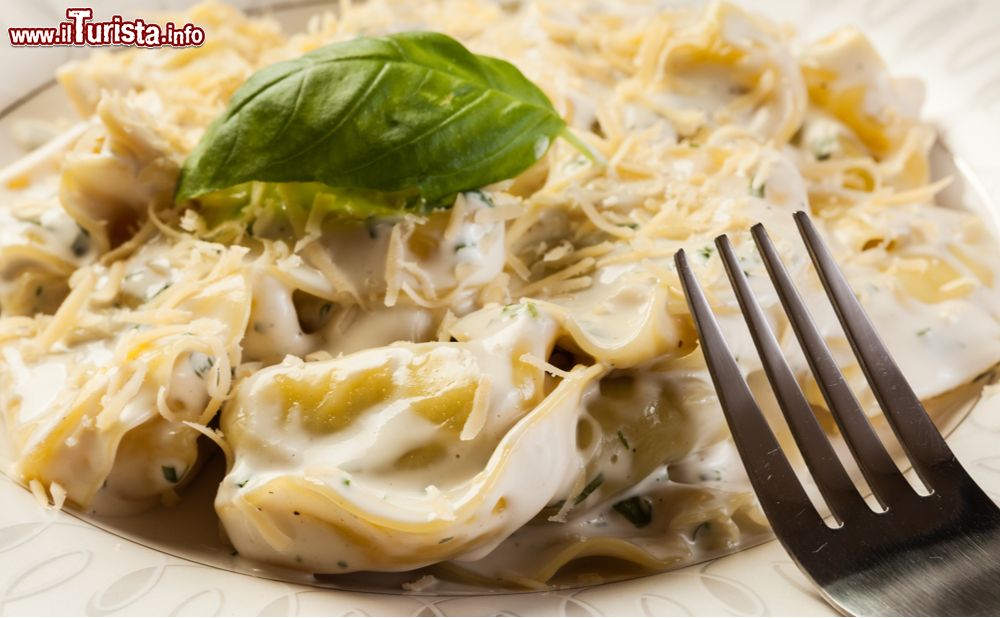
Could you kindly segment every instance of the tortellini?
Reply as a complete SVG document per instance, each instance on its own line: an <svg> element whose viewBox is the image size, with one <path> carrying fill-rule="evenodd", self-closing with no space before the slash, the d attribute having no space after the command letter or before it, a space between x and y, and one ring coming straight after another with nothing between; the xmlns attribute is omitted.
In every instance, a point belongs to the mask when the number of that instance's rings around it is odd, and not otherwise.
<svg viewBox="0 0 1000 618"><path fill-rule="evenodd" d="M183 155L178 143L172 143L170 129L162 126L158 118L162 102L151 93L140 95L109 94L97 105L96 116L99 121L82 134L63 162L60 186L60 200L63 207L89 235L101 254L131 238L141 226L149 209L170 204Z"/></svg>
<svg viewBox="0 0 1000 618"><path fill-rule="evenodd" d="M227 394L231 368L240 363L239 343L248 319L249 289L242 263L243 249L185 243L171 247L161 243L150 244L130 258L111 267L93 266L74 274L72 291L55 315L13 324L0 358L0 399L13 449L15 475L63 494L76 505L89 506L95 501L114 511L142 509L197 472L199 432L185 423L206 424L212 419Z"/></svg>
<svg viewBox="0 0 1000 618"><path fill-rule="evenodd" d="M528 305L493 315L491 333L469 342L398 344L323 361L303 362L293 358L244 380L222 414L222 428L233 450L235 460L219 491L215 506L231 540L241 555L291 567L334 573L357 570L405 570L453 558L468 560L483 556L552 501L566 499L583 466L576 439L577 412L586 389L605 371L599 366L573 369L552 389L541 368L524 357L546 358L555 340L555 321Z"/></svg>
<svg viewBox="0 0 1000 618"><path fill-rule="evenodd" d="M325 575L411 569L464 582L540 587L663 568L737 548L766 529L727 431L672 258L684 248L745 378L767 414L780 417L713 240L726 234L794 373L824 426L834 428L747 229L763 222L847 380L877 425L885 424L799 239L791 213L808 211L920 398L952 397L995 363L1000 335L1000 252L986 225L968 213L938 206L928 155L935 130L919 119L919 88L891 76L871 43L852 29L797 48L791 31L725 2L674 10L644 2L523 2L366 0L310 22L308 31L287 37L268 18L251 18L216 2L194 7L184 19L208 29L204 47L100 54L65 66L58 77L83 119L64 134L0 174L0 401L13 473L40 496L100 513L129 512L180 500L212 451L226 456L225 475L198 477L212 490L224 534L242 559ZM179 167L238 86L254 71L337 40L405 29L445 31L476 52L508 59L548 95L570 130L520 177L459 193L450 209L390 211L373 191L308 183L249 182L178 204L172 198Z"/></svg>
<svg viewBox="0 0 1000 618"><path fill-rule="evenodd" d="M703 12L664 13L652 27L656 36L645 41L653 48L643 51L645 63L638 76L653 83L653 93L647 94L649 104L668 116L681 135L697 140L700 133L724 126L739 126L761 140L779 145L789 140L798 128L806 109L806 89L794 58L787 48L785 32L728 4L716 3Z"/></svg>
<svg viewBox="0 0 1000 618"><path fill-rule="evenodd" d="M919 187L929 182L930 170L927 155L935 137L933 129L919 121L918 114L923 95L920 85L912 80L899 80L890 76L880 56L865 36L855 29L843 29L808 47L801 60L802 71L811 99L817 108L813 115L815 121L806 125L804 135L816 158L824 160L832 156L850 159L875 158L878 174L867 173L849 180L854 188L870 190L885 184L902 190Z"/></svg>
<svg viewBox="0 0 1000 618"><path fill-rule="evenodd" d="M79 267L92 261L97 252L87 231L82 228L70 217L57 200L60 164L65 154L90 127L90 123L82 122L0 173L0 199L8 205L0 210L0 308L6 316L29 316L39 313L53 314L68 292L70 275Z"/></svg>

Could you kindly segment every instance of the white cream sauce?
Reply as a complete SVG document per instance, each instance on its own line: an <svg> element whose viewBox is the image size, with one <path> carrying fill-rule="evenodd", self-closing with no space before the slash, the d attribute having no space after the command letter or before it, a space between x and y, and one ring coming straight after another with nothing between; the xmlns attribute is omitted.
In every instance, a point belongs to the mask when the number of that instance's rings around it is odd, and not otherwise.
<svg viewBox="0 0 1000 618"><path fill-rule="evenodd" d="M922 399L953 391L996 362L1000 341L1000 256L996 241L969 215L937 207L926 184L926 141L934 136L904 96L912 87L892 79L869 43L854 32L839 33L794 55L784 31L725 3L698 10L662 11L650 5L525 4L506 8L464 0L392 6L371 0L286 45L226 12L234 44L222 62L211 48L187 51L235 85L256 65L359 32L395 31L401 23L453 32L476 50L509 58L542 88L595 153L592 161L559 139L540 163L517 179L459 195L452 210L369 222L327 218L296 237L280 213L264 214L237 249L154 233L118 264L92 264L113 242L106 230L142 217L149 202L167 209L177 164L230 91L201 79L166 89L151 81L142 94L124 96L106 63L127 62L128 83L174 75L159 52L109 58L69 69L63 79L97 116L0 174L0 271L37 268L60 285L53 306L92 269L97 297L81 304L75 329L41 354L34 346L51 317L29 318L34 333L2 345L4 415L22 464L36 446L45 465L22 475L64 485L72 501L103 510L130 510L169 498L198 470L197 432L179 421L197 421L209 402L226 400L220 421L233 460L215 501L229 541L247 558L312 572L404 570L442 562L517 585L543 585L574 557L615 556L654 569L733 548L762 529L714 395L672 263L675 251L686 250L745 377L764 396L759 362L712 240L725 233L811 402L824 405L746 229L763 222L839 363L871 415L878 413L800 242L791 213L809 210L883 338ZM32 316L31 288L3 281L0 303ZM122 341L165 326L189 329L119 355ZM125 403L100 389L135 374L137 387ZM104 79L111 94L96 98L79 78ZM73 402L79 422L51 440ZM77 220L95 235L81 252ZM116 402L123 404L113 423L99 417ZM271 45L233 62L232 53ZM232 272L214 277L215 263ZM198 224L194 209L181 220Z"/></svg>

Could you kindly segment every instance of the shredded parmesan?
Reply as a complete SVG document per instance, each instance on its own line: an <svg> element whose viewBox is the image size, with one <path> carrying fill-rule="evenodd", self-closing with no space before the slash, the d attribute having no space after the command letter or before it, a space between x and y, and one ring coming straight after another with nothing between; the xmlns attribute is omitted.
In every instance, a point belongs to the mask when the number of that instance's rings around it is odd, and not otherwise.
<svg viewBox="0 0 1000 618"><path fill-rule="evenodd" d="M524 354L519 357L520 361L535 367L552 375L564 379L570 377L570 372L562 370L547 362L542 360L531 354Z"/></svg>
<svg viewBox="0 0 1000 618"><path fill-rule="evenodd" d="M824 301L791 213L808 211L924 400L961 387L997 361L981 342L1000 339L1000 255L983 221L935 204L951 179L931 179L929 150L936 136L860 32L844 29L816 43L793 45L790 31L723 2L688 9L627 2L346 1L289 37L268 17L248 17L218 2L193 7L187 16L208 32L204 47L99 54L61 69L58 79L85 120L0 175L0 407L16 473L40 502L81 506L175 504L204 461L204 437L223 450L227 471L214 502L228 538L244 557L311 572L396 571L430 565L467 581L542 587L574 559L609 556L655 570L692 559L701 546L734 547L765 527L747 487L705 481L706 449L731 452L673 258L682 249L731 344L745 333L715 238L725 235L768 316L782 312L748 228L763 222L788 270L808 301ZM508 60L543 91L567 126L558 139L537 142L534 165L515 177L457 193L453 205L383 217L336 211L314 185L255 180L179 204L173 198L182 165L239 86L258 70L330 43L403 29L444 31L476 52ZM809 375L787 322L772 325L796 375ZM803 377L803 390L812 405L824 406L821 390ZM759 372L759 359L743 353L737 361L744 374ZM864 374L845 366L845 381L863 394ZM677 466L692 482L660 483ZM867 413L878 414L875 401L858 396ZM649 509L623 514L624 500ZM830 347L845 345L833 328Z"/></svg>
<svg viewBox="0 0 1000 618"><path fill-rule="evenodd" d="M479 380L473 401L471 410L463 427L460 434L460 439L464 441L473 440L480 434L486 423L491 392L491 380L489 376L484 375Z"/></svg>

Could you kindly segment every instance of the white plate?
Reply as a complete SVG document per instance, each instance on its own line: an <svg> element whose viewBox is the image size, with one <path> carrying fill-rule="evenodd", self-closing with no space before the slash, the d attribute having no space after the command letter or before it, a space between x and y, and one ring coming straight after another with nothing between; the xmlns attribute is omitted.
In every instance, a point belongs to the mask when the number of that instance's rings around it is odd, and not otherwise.
<svg viewBox="0 0 1000 618"><path fill-rule="evenodd" d="M264 579L228 570L216 546L201 539L214 538L215 530L192 531L185 542L160 542L123 522L102 524L120 531L118 536L70 514L42 509L27 491L0 475L0 614L134 614L359 615L532 614L553 615L832 614L776 542L677 571L611 584L565 591L468 597L416 596L336 591ZM957 154L964 178L945 199L964 200L997 232L1000 212L981 196L1000 196L1000 40L993 35L1000 27L1000 3L972 0L944 3L934 0L815 0L753 1L752 9L795 24L803 39L814 38L847 23L865 30L885 56L895 74L917 75L926 82L929 94L925 115L939 126L944 143ZM20 156L9 132L17 118L50 117L54 110L68 110L57 88L45 87L57 66L83 50L10 48L6 43L0 49L0 109L22 101L16 110L0 119L0 166ZM1000 400L982 402L948 439L962 462L990 495L1000 498ZM62 19L68 0L7 0L0 26L50 25ZM304 16L319 9L313 0L309 9L285 8L274 13L290 30L301 26ZM105 0L97 5L97 16L137 12L136 4L120 0ZM143 11L188 5L190 0L145 1ZM251 7L267 4L259 0L235 3Z"/></svg>

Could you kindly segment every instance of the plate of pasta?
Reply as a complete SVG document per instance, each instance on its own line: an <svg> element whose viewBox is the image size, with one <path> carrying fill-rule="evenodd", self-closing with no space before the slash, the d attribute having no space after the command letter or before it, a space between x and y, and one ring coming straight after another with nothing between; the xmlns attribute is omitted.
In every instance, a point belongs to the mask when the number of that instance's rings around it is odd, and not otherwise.
<svg viewBox="0 0 1000 618"><path fill-rule="evenodd" d="M1000 213L992 200L1000 188L994 145L1000 137L1000 70L989 35L1000 19L995 5L873 2L645 3L621 1L367 0L339 5L165 2L142 15L201 26L206 38L200 47L69 51L6 48L11 65L38 62L3 88L0 145L0 456L0 611L19 613L474 613L605 614L828 612L773 541L728 434L671 258L681 248L689 254L750 387L778 427L783 425L711 240L727 233L817 416L836 441L836 430L746 230L765 222L852 387L880 433L891 435L833 314L794 229L793 211L809 210L890 350L958 454L986 489L1000 495L997 405L990 400L1000 351ZM54 21L66 8L54 2L20 7L11 19L35 20L50 7Z"/></svg>

